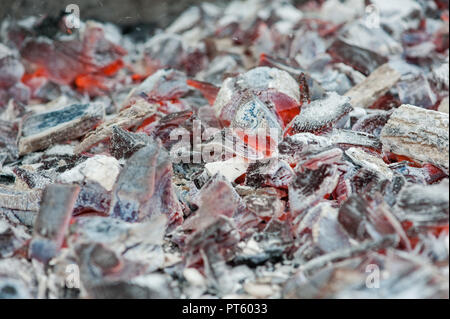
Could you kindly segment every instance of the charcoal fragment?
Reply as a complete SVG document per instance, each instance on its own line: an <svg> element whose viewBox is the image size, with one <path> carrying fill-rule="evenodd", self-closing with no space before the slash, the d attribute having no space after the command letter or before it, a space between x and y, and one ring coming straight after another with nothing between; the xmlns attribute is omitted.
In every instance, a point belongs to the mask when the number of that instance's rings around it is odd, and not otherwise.
<svg viewBox="0 0 450 319"><path fill-rule="evenodd" d="M138 150L143 147L147 144L148 140L147 136L142 134L136 134L125 130L118 126L113 126L110 145L110 152L115 158L119 159L123 158L127 159Z"/></svg>
<svg viewBox="0 0 450 319"><path fill-rule="evenodd" d="M388 64L383 64L373 71L366 79L349 90L345 95L346 96L351 98L351 104L355 107L369 108L375 101L381 97L399 81L401 74L398 72Z"/></svg>
<svg viewBox="0 0 450 319"><path fill-rule="evenodd" d="M312 133L320 133L329 129L334 126L338 128L340 123L344 118L353 108L349 102L349 98L341 96L334 92L330 92L322 99L311 102L311 104L305 105L302 109L299 115L297 115L287 127L285 131L290 135L307 132Z"/></svg>
<svg viewBox="0 0 450 319"><path fill-rule="evenodd" d="M74 205L79 192L79 187L72 185L52 184L45 188L37 219L34 226L33 236L29 250L30 257L46 263L57 254L60 249L63 242L66 231L68 227Z"/></svg>
<svg viewBox="0 0 450 319"><path fill-rule="evenodd" d="M19 141L19 154L24 155L33 151L45 149L55 143L62 142L80 137L84 135L103 120L104 114L104 110L101 104L89 104L79 105L75 104L56 111L33 115L26 119L23 125L23 135Z"/></svg>
<svg viewBox="0 0 450 319"><path fill-rule="evenodd" d="M396 109L383 129L381 133L381 140L383 144L383 150L397 154L406 156L423 163L431 163L447 171L449 168L449 137L448 133L449 127L449 119L448 114L427 110L411 105L402 105L400 108Z"/></svg>
<svg viewBox="0 0 450 319"><path fill-rule="evenodd" d="M380 55L372 51L353 45L349 44L341 39L336 39L332 44L327 50L327 51L332 57L340 62L346 63L351 66L355 69L367 76L371 74L377 68L383 64L387 62L387 58Z"/></svg>

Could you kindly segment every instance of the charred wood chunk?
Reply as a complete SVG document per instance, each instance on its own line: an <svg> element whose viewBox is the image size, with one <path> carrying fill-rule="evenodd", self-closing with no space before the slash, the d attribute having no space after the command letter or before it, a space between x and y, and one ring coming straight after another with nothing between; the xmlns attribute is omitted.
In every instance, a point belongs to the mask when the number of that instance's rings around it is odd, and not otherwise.
<svg viewBox="0 0 450 319"><path fill-rule="evenodd" d="M59 110L33 115L26 119L23 124L23 135L19 141L19 152L21 156L34 151L45 149L54 144L68 140L75 139L84 135L104 119L104 107L100 104L94 103L82 105L75 104Z"/></svg>
<svg viewBox="0 0 450 319"><path fill-rule="evenodd" d="M338 182L339 174L336 165L323 164L316 169L304 169L303 171L297 172L289 186L289 201L292 214L296 216L320 201L325 198L326 195L331 194L336 187Z"/></svg>
<svg viewBox="0 0 450 319"><path fill-rule="evenodd" d="M377 68L383 64L387 62L387 58L380 55L372 51L355 46L347 43L340 39L336 39L333 43L328 49L327 52L335 59L340 62L342 62L351 66L356 70L366 75L366 76L373 72Z"/></svg>
<svg viewBox="0 0 450 319"><path fill-rule="evenodd" d="M56 256L63 242L65 235L79 191L79 186L73 185L53 184L46 187L44 191L40 209L34 227L33 237L31 242L29 251L30 257L46 263L52 258Z"/></svg>
<svg viewBox="0 0 450 319"><path fill-rule="evenodd" d="M87 134L81 143L76 146L74 150L75 153L80 153L86 151L99 142L109 139L112 135L114 126L119 126L125 129L139 125L147 118L151 117L156 112L156 106L154 105L141 100L128 108L122 110L113 118L104 122L93 131Z"/></svg>
<svg viewBox="0 0 450 319"><path fill-rule="evenodd" d="M144 206L153 195L155 187L155 171L158 158L161 149L160 144L153 143L139 150L129 159L119 175L113 190L113 195L110 212L111 216L120 218L126 221L136 221L145 216Z"/></svg>
<svg viewBox="0 0 450 319"><path fill-rule="evenodd" d="M28 211L33 211L37 212L39 209L39 204L41 197L42 191L38 190L34 190L24 191L14 190L0 187L0 208L11 209L15 210Z"/></svg>
<svg viewBox="0 0 450 319"><path fill-rule="evenodd" d="M320 133L329 129L334 126L338 127L341 121L344 120L346 115L353 110L348 97L344 97L334 92L330 92L322 99L314 101L307 105L303 106L300 114L295 117L286 129L287 134L290 135L307 132L314 133Z"/></svg>
<svg viewBox="0 0 450 319"><path fill-rule="evenodd" d="M1 161L2 156L4 157L4 161L7 162L17 159L18 155L18 148L17 143L19 132L19 127L18 123L0 120L0 168L2 164Z"/></svg>
<svg viewBox="0 0 450 319"><path fill-rule="evenodd" d="M161 146L160 142L153 142L153 143L137 151L127 162L120 174L113 190L113 196L110 211L111 216L120 218L126 221L132 222L145 220L153 215L159 215L164 214L168 215L170 224L180 221L182 210L172 184L173 169L170 160L169 155Z"/></svg>
<svg viewBox="0 0 450 319"><path fill-rule="evenodd" d="M449 182L447 178L438 184L428 185L409 185L404 187L399 194L396 205L394 208L397 215L403 220L407 220L413 222L415 226L430 225L448 225L449 219Z"/></svg>
<svg viewBox="0 0 450 319"><path fill-rule="evenodd" d="M358 132L350 130L345 130L339 129L334 131L330 134L330 138L332 143L344 146L357 146L364 147L375 150L381 151L382 145L379 139L375 136L371 134L362 132Z"/></svg>
<svg viewBox="0 0 450 319"><path fill-rule="evenodd" d="M51 183L52 183L52 179L42 174L18 167L15 167L13 170L14 173L32 189L41 189L45 188L45 186Z"/></svg>
<svg viewBox="0 0 450 319"><path fill-rule="evenodd" d="M383 150L408 157L419 162L433 164L443 169L448 172L449 166L449 115L444 113L424 109L414 106L405 104L396 109L383 129L381 133L381 140L383 144Z"/></svg>
<svg viewBox="0 0 450 319"><path fill-rule="evenodd" d="M351 102L354 107L368 108L381 97L399 81L401 74L394 69L387 63L380 66L376 69L363 81L352 88L344 95L351 98Z"/></svg>
<svg viewBox="0 0 450 319"><path fill-rule="evenodd" d="M143 134L138 134L127 131L123 129L119 126L113 126L111 139L110 146L110 152L115 158L119 159L123 158L128 159L132 155L138 150L147 145L149 141L147 135Z"/></svg>

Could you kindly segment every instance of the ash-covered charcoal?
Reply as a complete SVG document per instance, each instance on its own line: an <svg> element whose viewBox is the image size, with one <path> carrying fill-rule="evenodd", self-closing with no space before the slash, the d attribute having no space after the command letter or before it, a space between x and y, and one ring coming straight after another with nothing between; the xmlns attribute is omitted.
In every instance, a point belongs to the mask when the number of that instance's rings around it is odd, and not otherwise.
<svg viewBox="0 0 450 319"><path fill-rule="evenodd" d="M136 262L130 261L123 257L117 255L114 251L109 249L100 243L93 243L91 244L81 244L75 248L79 262L80 268L80 276L86 297L95 298L103 298L126 299L135 298L139 299L160 298L168 298L173 297L172 292L167 282L167 278L163 275L155 273L146 274L144 265Z"/></svg>
<svg viewBox="0 0 450 319"><path fill-rule="evenodd" d="M388 64L383 64L376 69L365 79L361 82L350 89L345 95L351 98L351 102L352 106L357 107L368 108L386 93L400 80L401 74Z"/></svg>
<svg viewBox="0 0 450 319"><path fill-rule="evenodd" d="M146 100L149 102L159 102L167 100L173 100L181 97L189 91L189 87L187 85L187 78L185 74L179 71L170 69L166 69L164 70L160 70L150 76L146 79L136 88L131 91L124 104L124 107L136 104L141 99Z"/></svg>
<svg viewBox="0 0 450 319"><path fill-rule="evenodd" d="M77 153L81 153L88 150L95 145L110 138L113 131L113 126L119 126L126 129L139 126L144 120L155 114L156 108L155 104L150 104L144 101L142 101L124 109L112 118L99 125L95 130L89 132L85 137L82 142L75 147L74 152Z"/></svg>
<svg viewBox="0 0 450 319"><path fill-rule="evenodd" d="M340 207L338 215L338 220L350 236L361 241L368 239L376 240L392 234L410 250L410 243L408 238L397 217L390 211L390 207L385 203L381 196L375 195L374 197L361 195L353 195Z"/></svg>
<svg viewBox="0 0 450 319"><path fill-rule="evenodd" d="M105 215L107 215L110 209L111 198L112 198L111 192L107 191L104 187L96 182L92 181L88 181L80 184L80 191L74 206L73 213L74 216L79 215L85 213L91 213L93 212Z"/></svg>
<svg viewBox="0 0 450 319"><path fill-rule="evenodd" d="M449 137L448 133L449 127L449 118L448 114L424 109L410 105L403 105L394 111L381 133L381 140L383 144L383 150L399 155L405 156L419 162L433 164L449 172Z"/></svg>
<svg viewBox="0 0 450 319"><path fill-rule="evenodd" d="M145 272L152 272L165 266L165 255L162 247L163 239L167 225L167 217L162 215L143 223L128 223L121 220L102 217L80 217L70 226L70 236L68 240L69 245L77 245L81 242L88 243L100 243L106 245L118 255L127 258L128 260L141 263L145 268Z"/></svg>
<svg viewBox="0 0 450 319"><path fill-rule="evenodd" d="M380 179L392 180L393 176L393 173L388 166L382 159L382 158L368 153L363 150L352 147L345 151L345 153L350 159L353 163L366 169L374 172L378 175Z"/></svg>
<svg viewBox="0 0 450 319"><path fill-rule="evenodd" d="M83 136L101 122L104 117L104 107L100 104L92 103L83 105L75 104L59 110L33 115L25 119L23 124L22 135L19 141L19 154L24 155L37 150L42 150L57 143L68 141Z"/></svg>
<svg viewBox="0 0 450 319"><path fill-rule="evenodd" d="M337 129L332 131L329 135L330 140L334 144L340 145L342 147L347 146L353 146L362 147L381 152L382 146L380 139L373 135L368 133L342 129Z"/></svg>
<svg viewBox="0 0 450 319"><path fill-rule="evenodd" d="M291 167L286 161L277 159L271 159L265 162L257 162L249 166L247 171L246 178L246 184L253 187L270 186L280 188L287 188L291 181L294 175L294 171Z"/></svg>
<svg viewBox="0 0 450 319"><path fill-rule="evenodd" d="M392 113L391 111L380 111L373 114L368 114L361 117L352 125L352 130L372 134L379 138L382 129L386 124L390 117Z"/></svg>
<svg viewBox="0 0 450 319"><path fill-rule="evenodd" d="M153 142L141 149L131 156L119 175L113 190L113 197L110 210L110 215L128 221L141 221L147 219L151 216L164 214L168 215L170 222L178 224L182 218L182 211L172 185L172 165L169 158L168 152L163 149L159 142Z"/></svg>
<svg viewBox="0 0 450 319"><path fill-rule="evenodd" d="M324 98L314 101L309 104L302 107L300 114L296 116L286 128L285 134L292 135L299 133L303 133L307 132L312 133L319 134L328 130L333 127L338 128L343 125L342 123L346 121L346 115L353 109L350 103L350 98L344 97L334 92L329 92Z"/></svg>
<svg viewBox="0 0 450 319"><path fill-rule="evenodd" d="M60 249L63 243L64 237L68 228L73 208L79 192L79 187L74 185L53 184L46 187L43 194L38 215L34 226L33 237L30 243L29 254L31 258L36 259L46 264L52 258L56 256Z"/></svg>
<svg viewBox="0 0 450 319"><path fill-rule="evenodd" d="M367 76L371 74L376 69L388 61L386 57L380 55L375 52L350 44L341 39L336 39L333 43L326 51L337 61L342 62L351 66L351 67Z"/></svg>
<svg viewBox="0 0 450 319"><path fill-rule="evenodd" d="M314 169L305 168L305 169L300 168L296 173L291 182L288 188L289 190L289 200L291 212L295 217L309 208L315 205L326 198L327 195L331 194L337 185L339 174L337 166L332 164L324 164Z"/></svg>
<svg viewBox="0 0 450 319"><path fill-rule="evenodd" d="M32 264L23 258L15 258L12 257L8 258L4 258L0 259L0 299L24 299L37 298L38 293L37 280L37 275Z"/></svg>
<svg viewBox="0 0 450 319"><path fill-rule="evenodd" d="M115 158L120 159L128 159L132 155L138 150L147 145L149 140L146 134L138 134L125 130L118 126L113 126L110 144L110 152Z"/></svg>
<svg viewBox="0 0 450 319"><path fill-rule="evenodd" d="M19 128L19 123L15 122L9 122L0 120L0 168L3 163L13 161L18 158L19 150L17 145L20 133Z"/></svg>
<svg viewBox="0 0 450 319"><path fill-rule="evenodd" d="M449 216L449 183L448 179L446 179L437 184L429 185L417 185L409 184L403 187L400 193L399 193L394 211L399 218L412 222L414 226L436 226L448 224Z"/></svg>
<svg viewBox="0 0 450 319"><path fill-rule="evenodd" d="M299 1L244 0L215 3L196 1L177 18L171 14L186 5L142 4L140 14L130 14L145 24L132 24L103 14L100 22L94 21L99 10L88 13L80 1L81 16L93 19L84 22L65 12L57 16L13 18L19 16L1 7L0 44L0 298L237 298L448 298L449 169L448 118L449 58L448 1L400 0L341 0ZM131 13L133 2L116 6L107 2L100 11ZM156 30L147 9L166 18ZM379 289L373 289L368 279L379 273Z"/></svg>
<svg viewBox="0 0 450 319"><path fill-rule="evenodd" d="M219 120L224 125L228 125L232 123L239 112L245 112L244 110L240 111L242 105L245 106L249 99L259 101L253 103L258 103L262 104L259 108L258 112L248 114L247 117L255 117L260 112L266 113L270 112L280 120L283 126L290 122L291 119L300 112L300 92L299 87L294 79L286 72L275 68L263 67L258 67L236 77L225 79L221 88L217 95L214 104L214 109ZM261 120L251 118L250 121L259 127ZM263 118L269 121L270 115L266 114ZM270 108L266 110L265 104ZM255 104L252 109L257 108Z"/></svg>
<svg viewBox="0 0 450 319"><path fill-rule="evenodd" d="M42 190L16 190L9 188L0 187L0 208L18 210L31 212L37 212L39 209L39 203L41 199L42 194Z"/></svg>
<svg viewBox="0 0 450 319"><path fill-rule="evenodd" d="M52 183L53 181L52 177L47 176L43 173L38 172L29 170L25 168L18 167L14 167L13 171L17 177L27 184L30 189L44 189L47 185Z"/></svg>

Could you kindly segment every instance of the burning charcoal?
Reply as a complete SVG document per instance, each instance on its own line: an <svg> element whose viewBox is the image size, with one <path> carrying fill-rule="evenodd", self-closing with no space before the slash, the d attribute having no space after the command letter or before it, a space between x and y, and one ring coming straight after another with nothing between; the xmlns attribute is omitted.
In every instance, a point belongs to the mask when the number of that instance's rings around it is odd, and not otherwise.
<svg viewBox="0 0 450 319"><path fill-rule="evenodd" d="M448 224L449 218L449 183L447 178L440 183L432 185L408 185L403 188L398 197L395 208L396 215L403 220L408 220L412 222L417 226L430 225Z"/></svg>
<svg viewBox="0 0 450 319"><path fill-rule="evenodd" d="M41 37L30 39L23 45L20 52L24 59L39 66L52 81L62 85L74 82L79 88L89 88L89 84L105 89L104 84L101 79L94 77L100 75L104 76L114 74L117 69L124 65L120 58L126 53L124 49L113 43L107 37L108 35L104 27L98 23L91 21L86 24L81 37L70 37L53 41L47 38ZM92 73L96 76L91 78Z"/></svg>
<svg viewBox="0 0 450 319"><path fill-rule="evenodd" d="M373 199L366 199L358 195L353 195L339 208L338 220L350 236L361 241L362 240L370 238L377 240L388 235L396 235L400 239L406 247L410 249L409 241L404 231L396 217L391 213L386 203L378 196Z"/></svg>
<svg viewBox="0 0 450 319"><path fill-rule="evenodd" d="M13 170L16 175L27 184L30 189L44 189L47 185L52 183L53 182L52 178L50 178L42 174L25 169L19 167L15 167Z"/></svg>
<svg viewBox="0 0 450 319"><path fill-rule="evenodd" d="M36 274L31 263L22 258L2 258L0 261L0 299L28 299L37 297L37 288L35 285L37 278Z"/></svg>
<svg viewBox="0 0 450 319"><path fill-rule="evenodd" d="M399 98L402 104L408 104L413 105L424 108L429 109L434 106L437 101L437 98L435 94L432 90L426 77L422 74L413 75L409 74L404 76L403 76L396 86L398 91Z"/></svg>
<svg viewBox="0 0 450 319"><path fill-rule="evenodd" d="M139 99L143 99L153 103L168 100L176 99L184 95L188 92L189 88L186 83L187 82L187 78L185 74L175 70L167 69L165 70L160 70L150 76L136 88L132 90L124 104L125 107L135 104Z"/></svg>
<svg viewBox="0 0 450 319"><path fill-rule="evenodd" d="M324 164L315 169L302 169L296 173L289 187L289 198L291 213L296 216L317 203L324 199L326 195L331 194L337 185L339 175L338 174L337 167L333 165Z"/></svg>
<svg viewBox="0 0 450 319"><path fill-rule="evenodd" d="M449 98L447 95L441 102L438 107L438 111L441 112L449 114Z"/></svg>
<svg viewBox="0 0 450 319"><path fill-rule="evenodd" d="M18 102L27 103L29 98L29 89L23 85L20 81L24 73L24 67L10 49L0 43L0 110L7 105L10 99L16 99Z"/></svg>
<svg viewBox="0 0 450 319"><path fill-rule="evenodd" d="M10 185L15 183L16 179L14 174L2 173L0 175L0 185ZM0 168L1 170L1 166Z"/></svg>
<svg viewBox="0 0 450 319"><path fill-rule="evenodd" d="M394 69L387 63L380 66L372 72L370 74L366 79L349 90L345 95L346 96L351 98L351 104L356 107L368 108L381 97L399 81L401 74Z"/></svg>
<svg viewBox="0 0 450 319"><path fill-rule="evenodd" d="M26 119L23 125L23 136L19 141L19 151L20 155L24 155L33 151L45 149L56 143L77 138L85 134L103 120L104 114L103 106L98 104L89 104L79 105L75 104L56 111L44 113L34 115Z"/></svg>
<svg viewBox="0 0 450 319"><path fill-rule="evenodd" d="M3 155L7 161L11 161L15 160L18 156L18 150L17 143L19 132L19 127L18 123L8 122L0 120L0 159Z"/></svg>
<svg viewBox="0 0 450 319"><path fill-rule="evenodd" d="M19 229L11 226L6 222L0 218L0 257L5 258L13 256L15 252L25 245L26 240L30 239L30 235Z"/></svg>
<svg viewBox="0 0 450 319"><path fill-rule="evenodd" d="M356 132L352 130L335 129L330 135L330 139L332 143L344 146L350 145L363 147L377 151L381 151L382 145L379 139L373 135L367 133L361 132Z"/></svg>
<svg viewBox="0 0 450 319"><path fill-rule="evenodd" d="M345 120L345 116L353 109L349 102L349 98L340 96L334 92L329 92L324 99L314 101L310 104L303 107L300 114L296 116L288 126L285 131L289 135L306 132L315 133L320 133L332 127L340 127L339 123Z"/></svg>
<svg viewBox="0 0 450 319"><path fill-rule="evenodd" d="M155 175L156 165L160 150L160 145L156 143L147 146L139 150L130 158L118 177L116 184L113 191L114 194L110 212L112 216L121 218L126 221L136 221L146 216L145 206L153 194L155 187ZM128 182L133 180L133 184Z"/></svg>
<svg viewBox="0 0 450 319"><path fill-rule="evenodd" d="M88 180L95 182L102 186L107 191L111 191L113 187L120 170L120 166L118 162L114 157L102 155L95 155L71 169L63 173L59 176L59 180L64 183L81 183Z"/></svg>
<svg viewBox="0 0 450 319"><path fill-rule="evenodd" d="M33 238L30 244L30 248L29 253L31 258L34 258L46 264L49 260L57 255L63 243L64 237L67 230L74 205L79 192L79 186L53 184L46 187L44 191L38 216L34 226Z"/></svg>
<svg viewBox="0 0 450 319"><path fill-rule="evenodd" d="M85 213L89 213L94 212L106 215L108 214L110 208L111 196L110 192L106 191L104 187L96 182L91 181L83 182L80 187L80 191L74 206L73 213L74 216Z"/></svg>
<svg viewBox="0 0 450 319"><path fill-rule="evenodd" d="M253 186L253 187L270 186L283 188L287 188L291 181L294 175L294 172L291 167L288 163L282 160L275 159L271 159L266 162L267 163L261 162L252 163L248 168L246 178L246 185Z"/></svg>
<svg viewBox="0 0 450 319"><path fill-rule="evenodd" d="M384 127L391 116L392 112L388 111L383 111L372 114L368 114L359 118L353 125L351 129L355 131L368 133L378 137L380 136L382 128Z"/></svg>
<svg viewBox="0 0 450 319"><path fill-rule="evenodd" d="M106 121L105 123L101 124L93 131L86 135L83 141L75 148L74 153L80 153L86 151L96 144L111 137L113 130L113 126L118 126L125 129L135 126L137 126L146 119L151 117L156 112L156 105L145 102L141 102L133 105L119 112L116 117Z"/></svg>
<svg viewBox="0 0 450 319"><path fill-rule="evenodd" d="M384 29L396 39L399 39L402 32L409 29L413 30L418 29L423 15L423 10L420 4L411 0L404 0L393 3L388 0L374 0L372 3L378 8L380 16L380 23Z"/></svg>
<svg viewBox="0 0 450 319"><path fill-rule="evenodd" d="M224 82L220 90L214 103L214 107L217 116L223 125L229 125L239 110L241 103L253 95L266 104L271 106L278 116L286 125L293 117L299 113L299 106L300 102L299 89L295 80L286 72L274 68L264 67L258 67L238 76L234 78L227 78Z"/></svg>
<svg viewBox="0 0 450 319"><path fill-rule="evenodd" d="M137 262L141 263L148 273L164 266L164 253L162 248L163 240L167 225L167 217L163 215L152 219L148 222L140 223L128 223L118 219L107 218L103 217L83 217L77 218L76 222L71 226L71 236L68 240L70 245L82 242L87 243L102 243L118 255L125 257L129 261Z"/></svg>
<svg viewBox="0 0 450 319"><path fill-rule="evenodd" d="M248 162L241 158L237 157L234 157L228 160L216 162L206 163L205 168L211 177L212 176L219 172L225 177L228 181L233 182L239 177L245 173L248 167Z"/></svg>
<svg viewBox="0 0 450 319"><path fill-rule="evenodd" d="M427 110L411 105L402 105L400 108L396 109L383 129L381 133L381 140L383 144L383 150L408 157L420 162L431 163L447 171L449 168L448 152L449 148L448 131L449 127L449 121L448 114Z"/></svg>
<svg viewBox="0 0 450 319"><path fill-rule="evenodd" d="M377 157L366 152L360 149L354 148L352 147L345 151L345 153L355 164L363 167L376 173L383 179L392 180L393 176L393 173L381 158Z"/></svg>
<svg viewBox="0 0 450 319"><path fill-rule="evenodd" d="M41 199L41 191L37 190L21 191L4 188L0 187L0 208L12 209L15 210L30 211L37 212L39 209L39 203Z"/></svg>
<svg viewBox="0 0 450 319"><path fill-rule="evenodd" d="M153 215L168 214L171 223L178 223L180 218L181 208L173 190L171 182L172 174L172 166L167 152L162 149L160 143L153 143L136 152L128 161L126 165L120 174L113 190L113 198L110 211L111 216L120 218L126 221L141 221ZM129 183L132 179L133 183Z"/></svg>
<svg viewBox="0 0 450 319"><path fill-rule="evenodd" d="M146 135L142 134L136 134L125 130L118 126L113 126L111 139L110 146L110 152L115 158L120 159L127 159L137 151L143 147L148 144L148 139Z"/></svg>
<svg viewBox="0 0 450 319"><path fill-rule="evenodd" d="M88 296L92 298L113 298L124 299L135 298L144 299L167 298L172 297L172 293L163 275L155 274L150 274L143 277L144 271L143 265L129 261L119 256L113 251L101 244L84 244L77 247L77 253L80 265L80 275L83 286Z"/></svg>
<svg viewBox="0 0 450 319"><path fill-rule="evenodd" d="M317 152L331 146L331 143L329 139L324 137L315 135L310 133L300 133L289 136L286 136L283 140L278 146L280 154L293 156L296 155L305 154L313 152Z"/></svg>
<svg viewBox="0 0 450 319"><path fill-rule="evenodd" d="M340 39L334 41L332 45L327 49L327 53L328 53L336 60L343 63L347 64L351 66L356 70L362 73L367 76L373 72L379 67L383 64L387 62L387 58L384 57L372 51L353 45L349 44L342 40Z"/></svg>

